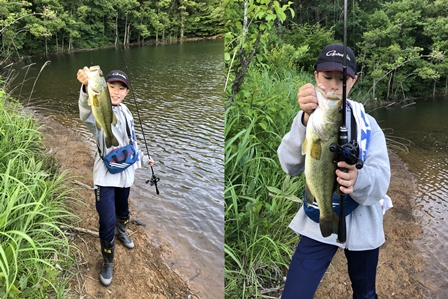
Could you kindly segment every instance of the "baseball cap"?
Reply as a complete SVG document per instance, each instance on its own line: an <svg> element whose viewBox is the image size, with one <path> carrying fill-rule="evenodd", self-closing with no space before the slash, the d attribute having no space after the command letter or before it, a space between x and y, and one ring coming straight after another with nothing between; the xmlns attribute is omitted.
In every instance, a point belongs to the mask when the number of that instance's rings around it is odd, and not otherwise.
<svg viewBox="0 0 448 299"><path fill-rule="evenodd" d="M125 84L128 89L129 89L129 85L128 76L123 71L119 70L113 70L107 75L106 80L108 82L121 82Z"/></svg>
<svg viewBox="0 0 448 299"><path fill-rule="evenodd" d="M331 44L324 47L324 48L319 55L316 63L314 67L316 71L321 72L325 72L336 71L343 72L343 56L344 50L342 44ZM354 78L356 74L356 59L354 53L351 48L347 46L346 52L347 56L346 62L347 68L347 73L350 77Z"/></svg>

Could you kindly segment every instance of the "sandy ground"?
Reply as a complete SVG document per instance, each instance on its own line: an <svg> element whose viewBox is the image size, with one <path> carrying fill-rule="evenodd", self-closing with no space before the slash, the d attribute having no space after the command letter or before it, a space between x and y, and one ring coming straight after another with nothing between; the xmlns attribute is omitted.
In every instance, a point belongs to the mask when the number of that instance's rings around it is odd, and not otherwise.
<svg viewBox="0 0 448 299"><path fill-rule="evenodd" d="M103 287L99 281L99 271L101 264L101 257L99 239L91 234L72 231L71 236L73 244L80 248L82 254L77 255L79 273L73 281L72 294L78 298L209 298L222 297L222 294L206 294L196 285L191 283L188 277L184 277L175 270L170 268L168 263L164 258L164 252L169 250L166 246L153 244L144 228L135 223L130 225L129 230L136 246L131 251L118 243L116 247L116 255L113 282L109 287ZM426 296L427 290L418 280L423 274L423 260L412 240L420 237L421 229L415 221L412 211L416 184L414 179L398 156L391 152L390 157L392 173L391 185L388 193L395 206L385 214L384 225L387 240L380 251L377 280L377 292L380 298L431 298ZM81 204L71 206L80 219L75 225L80 228L97 231L98 219L94 204L94 194L89 188L92 184L93 147L89 146L82 138L69 129L49 118L42 118L41 122L48 153L53 153L61 164L63 170L69 170L76 183L71 184ZM350 283L346 268L346 261L342 250L339 250L333 260L317 291L315 298L351 298L352 294ZM72 157L83 157L76 160ZM132 197L130 203L132 207Z"/></svg>

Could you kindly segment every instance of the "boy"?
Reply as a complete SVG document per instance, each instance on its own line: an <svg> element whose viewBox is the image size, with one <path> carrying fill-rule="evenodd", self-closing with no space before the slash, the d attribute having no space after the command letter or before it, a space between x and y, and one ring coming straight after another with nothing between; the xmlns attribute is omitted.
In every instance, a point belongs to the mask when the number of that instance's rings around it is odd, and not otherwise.
<svg viewBox="0 0 448 299"><path fill-rule="evenodd" d="M324 239L321 233L317 219L311 219L313 205L303 204L289 226L301 237L291 262L283 294L281 299L301 298L299 299L313 298L316 290L338 247L344 248L348 264L348 271L352 284L353 298L377 298L375 285L379 248L385 241L382 223L383 211L380 199L390 200L386 194L390 179L390 168L385 138L375 119L365 113L361 104L348 100L347 103L351 113L356 121L358 142L364 166L359 171L354 165L350 165L343 161L337 163L337 167L347 169L347 173L336 169L337 182L340 186L340 190L346 195L346 203L350 202L351 209L346 217L347 229L347 239L345 244L338 243L336 233ZM306 132L306 127L310 115L316 108L318 103L314 86L308 83L300 88L298 94L298 103L301 110L294 119L290 132L285 135L278 149L279 159L283 170L290 175L298 175L303 171L305 159L301 151ZM316 62L314 75L317 85L325 92L342 92L343 78L343 44L330 44L323 49ZM355 55L351 49L347 46L347 70L346 90L347 96L357 79Z"/></svg>
<svg viewBox="0 0 448 299"><path fill-rule="evenodd" d="M106 148L104 132L97 127L91 108L88 103L88 78L82 69L77 72L77 80L82 83L79 100L80 118L93 134L100 151L96 151L93 173L93 178L95 189L96 207L99 217L99 234L103 261L100 273L100 280L103 285L107 286L111 284L112 280L114 262L114 249L115 241L114 232L123 245L131 250L135 245L126 233L126 225L129 220L129 214L128 200L131 186L134 182L135 170L141 166L141 162L148 163L152 166L154 162L151 157L146 157L140 150L138 153L140 160L123 171L115 174L110 173L101 158L116 148ZM129 82L128 77L122 70L113 70L107 75L106 80L111 98L112 108L117 120L117 124L112 126L112 131L119 143L119 147L123 147L129 144L129 132L136 148L136 142L132 114L122 102L129 91Z"/></svg>

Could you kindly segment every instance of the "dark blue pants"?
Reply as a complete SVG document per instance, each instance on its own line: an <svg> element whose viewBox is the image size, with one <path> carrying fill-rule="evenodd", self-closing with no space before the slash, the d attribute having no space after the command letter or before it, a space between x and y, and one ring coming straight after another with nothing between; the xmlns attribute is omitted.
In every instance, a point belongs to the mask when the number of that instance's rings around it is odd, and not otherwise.
<svg viewBox="0 0 448 299"><path fill-rule="evenodd" d="M300 240L290 265L284 290L281 299L312 299L322 278L338 248L337 246L325 244L306 237L302 236ZM352 286L354 299L373 299L377 298L375 287L376 283L376 270L378 261L379 249L363 251L355 251L345 250L345 254L348 264L348 271Z"/></svg>
<svg viewBox="0 0 448 299"><path fill-rule="evenodd" d="M130 192L130 188L105 187L99 186L95 189L96 207L99 217L99 233L100 239L110 242L113 240L116 223L116 218L123 219L127 219L129 216L129 209L128 200Z"/></svg>

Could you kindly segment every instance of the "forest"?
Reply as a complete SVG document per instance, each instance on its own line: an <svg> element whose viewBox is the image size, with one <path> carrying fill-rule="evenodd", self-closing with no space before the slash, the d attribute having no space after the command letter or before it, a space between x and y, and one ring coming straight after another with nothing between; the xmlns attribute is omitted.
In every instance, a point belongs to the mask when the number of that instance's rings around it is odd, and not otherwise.
<svg viewBox="0 0 448 299"><path fill-rule="evenodd" d="M266 0L225 0L225 61L227 69L225 103L225 261L226 298L278 298L284 286L284 280L299 237L287 227L303 202L304 176L288 177L281 168L276 151L283 136L290 130L292 121L299 109L297 102L297 91L304 83L314 83L314 63L322 48L331 43L342 43L344 28L344 0L311 1L307 0L284 1ZM347 0L347 45L354 50L357 60L357 81L349 96L353 100L363 103L367 112L378 107L400 102L411 102L423 98L448 94L448 62L446 55L448 44L448 0Z"/></svg>
<svg viewBox="0 0 448 299"><path fill-rule="evenodd" d="M223 8L220 0L93 0L46 0L24 1L0 0L0 21L1 49L0 53L2 60L30 55L53 52L59 53L76 50L121 44L126 45L132 44L161 43L188 38L196 38L211 37L223 34Z"/></svg>

